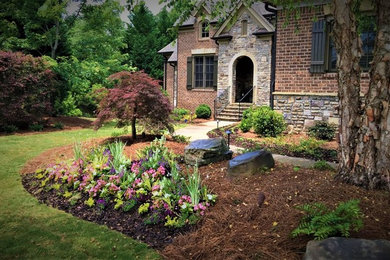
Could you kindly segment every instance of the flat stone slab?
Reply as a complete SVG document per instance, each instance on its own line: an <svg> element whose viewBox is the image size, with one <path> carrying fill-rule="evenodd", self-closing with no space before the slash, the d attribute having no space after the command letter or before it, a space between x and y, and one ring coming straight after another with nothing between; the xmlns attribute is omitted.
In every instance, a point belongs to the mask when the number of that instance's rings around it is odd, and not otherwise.
<svg viewBox="0 0 390 260"><path fill-rule="evenodd" d="M251 152L240 155L229 161L228 166L228 176L247 176L260 173L265 169L269 169L274 167L275 163L271 153L265 150L260 150Z"/></svg>
<svg viewBox="0 0 390 260"><path fill-rule="evenodd" d="M303 259L306 260L353 260L390 260L390 241L386 240L373 240L349 238L336 237L332 237L327 239L319 241L309 241L306 248L306 252Z"/></svg>
<svg viewBox="0 0 390 260"><path fill-rule="evenodd" d="M202 139L191 142L187 147L186 145L185 149L184 156L186 164L194 165L197 164L200 166L209 164L215 162L231 159L232 153L229 149L224 139L220 137L218 138Z"/></svg>

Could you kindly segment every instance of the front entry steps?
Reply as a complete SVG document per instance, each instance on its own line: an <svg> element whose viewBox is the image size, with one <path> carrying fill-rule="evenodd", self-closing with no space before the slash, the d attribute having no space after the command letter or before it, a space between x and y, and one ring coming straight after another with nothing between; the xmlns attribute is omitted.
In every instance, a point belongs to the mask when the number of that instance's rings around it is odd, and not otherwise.
<svg viewBox="0 0 390 260"><path fill-rule="evenodd" d="M243 111L249 108L254 104L250 103L241 103L239 106L239 103L231 103L221 112L216 116L216 120L225 121L239 121L241 120Z"/></svg>

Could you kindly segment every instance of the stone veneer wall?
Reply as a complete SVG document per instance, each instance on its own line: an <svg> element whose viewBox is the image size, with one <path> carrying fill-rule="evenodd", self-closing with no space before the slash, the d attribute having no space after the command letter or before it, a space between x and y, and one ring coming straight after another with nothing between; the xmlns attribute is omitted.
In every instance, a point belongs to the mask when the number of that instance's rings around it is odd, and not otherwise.
<svg viewBox="0 0 390 260"><path fill-rule="evenodd" d="M254 64L254 78L253 83L256 88L256 93L254 93L254 100L257 105L269 105L270 93L271 52L272 46L272 36L258 37L251 34L261 28L245 10L238 19L229 31L222 34L227 33L234 37L230 40L219 40L218 67L218 94L222 93L222 89L226 89L230 86L230 92L232 92L229 97L231 100L235 92L235 65L238 57L246 56L250 58ZM248 20L247 36L241 36L241 20Z"/></svg>
<svg viewBox="0 0 390 260"><path fill-rule="evenodd" d="M315 121L327 121L330 123L339 124L339 117L337 108L338 106L338 99L336 95L328 94L330 95L310 94L297 94L292 95L288 93L284 94L282 93L274 94L274 109L279 112L282 113L287 124L293 126L294 131L300 131L305 130L310 126L314 125Z"/></svg>

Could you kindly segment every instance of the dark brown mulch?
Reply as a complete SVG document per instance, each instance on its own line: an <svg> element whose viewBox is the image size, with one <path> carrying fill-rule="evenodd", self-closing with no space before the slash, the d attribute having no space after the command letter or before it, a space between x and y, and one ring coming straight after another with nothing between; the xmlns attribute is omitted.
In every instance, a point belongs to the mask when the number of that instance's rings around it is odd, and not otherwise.
<svg viewBox="0 0 390 260"><path fill-rule="evenodd" d="M289 144L287 145L268 144L264 145L262 138L249 138L242 134L236 127L235 131L232 126L224 127L223 128L215 129L207 133L210 138L217 137L223 137L227 140L226 130L229 129L233 130L230 139L230 143L236 146L241 147L248 149L261 149L265 148L272 152L272 153L290 156L310 159L317 160L323 160L338 163L337 150L331 149L326 145L323 147L319 147L313 152L312 150L310 153L306 150L302 151L295 151L291 149ZM293 144L298 140L294 139L294 141L290 144ZM331 147L335 146L332 143Z"/></svg>
<svg viewBox="0 0 390 260"><path fill-rule="evenodd" d="M305 249L306 244L311 238L306 236L293 239L290 235L291 231L298 225L302 215L294 206L314 202L322 202L329 206L333 207L340 202L352 199L360 199L360 204L364 217L364 228L360 231L351 233L351 237L373 239L390 239L390 202L389 191L368 191L361 188L337 182L333 178L333 172L323 172L307 169L293 170L292 166L278 164L272 171L249 177L240 177L232 179L227 177L227 161L205 166L199 168L203 181L213 193L218 195L217 204L206 211L205 217L195 226L186 230L176 231L166 230L160 226L148 226L143 224L143 220L136 214L128 214L113 210L105 213L96 209L92 211L82 203L72 209L63 201L58 201L56 193L50 193L39 199L43 202L52 203L64 208L76 216L105 225L143 241L160 251L163 256L170 259L301 259ZM22 178L27 190L31 187L30 175L26 175ZM258 207L258 198L261 191L266 198L262 207ZM128 149L135 148L132 144ZM40 159L45 161L44 156Z"/></svg>

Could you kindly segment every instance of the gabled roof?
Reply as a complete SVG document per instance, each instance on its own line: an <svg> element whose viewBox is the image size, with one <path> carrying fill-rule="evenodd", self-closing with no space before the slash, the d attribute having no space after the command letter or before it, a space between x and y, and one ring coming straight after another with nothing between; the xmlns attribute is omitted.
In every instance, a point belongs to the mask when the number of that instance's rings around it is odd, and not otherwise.
<svg viewBox="0 0 390 260"><path fill-rule="evenodd" d="M176 40L165 46L165 47L158 51L158 53L162 54L167 57L168 57L168 62L177 62L177 42Z"/></svg>
<svg viewBox="0 0 390 260"><path fill-rule="evenodd" d="M224 30L230 26L231 26L231 22L235 15L243 8L247 9L249 13L254 19L257 22L264 27L266 31L264 32L275 32L275 27L262 15L269 14L271 13L265 10L265 4L260 2L256 3L251 6L249 6L243 3L243 1L240 1L237 6L234 10L228 17L219 29L218 29L213 38L216 39L220 38L221 35L223 35Z"/></svg>
<svg viewBox="0 0 390 260"><path fill-rule="evenodd" d="M199 11L202 7L210 14L213 9L215 4L216 4L217 0L201 0L197 5L197 6L188 19L181 24L180 27L185 27L194 25L196 21L196 16ZM262 16L267 15L272 15L273 13L266 10L265 8L265 4L261 2L254 2L251 7L257 14ZM228 4L227 3L227 8L231 7L230 8L229 10L226 10L226 13L231 13L234 11L235 7ZM210 20L210 23L217 23L220 17L215 17ZM178 25L179 21L180 20L177 20L174 25ZM242 1L240 1L240 2L242 5Z"/></svg>

